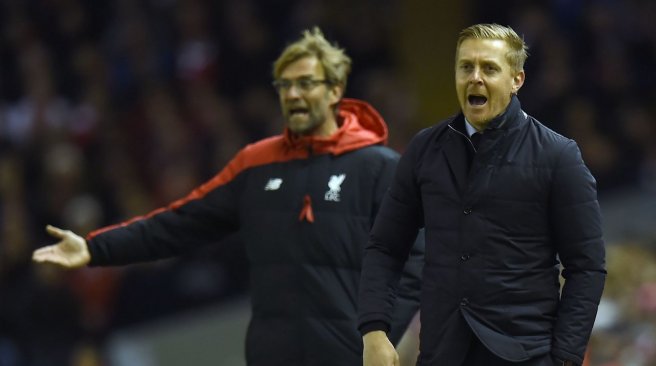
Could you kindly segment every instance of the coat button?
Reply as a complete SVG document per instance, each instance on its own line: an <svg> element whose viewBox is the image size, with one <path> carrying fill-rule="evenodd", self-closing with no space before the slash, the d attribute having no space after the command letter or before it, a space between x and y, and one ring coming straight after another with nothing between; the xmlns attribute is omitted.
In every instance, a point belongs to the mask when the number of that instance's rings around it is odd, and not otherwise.
<svg viewBox="0 0 656 366"><path fill-rule="evenodd" d="M460 303L460 307L461 306L463 307L468 306L469 303L468 298L463 298Z"/></svg>
<svg viewBox="0 0 656 366"><path fill-rule="evenodd" d="M464 215L469 215L472 211L470 207L468 207L464 209L463 212Z"/></svg>
<svg viewBox="0 0 656 366"><path fill-rule="evenodd" d="M463 261L466 261L470 259L471 257L471 255L469 254L464 254L459 258Z"/></svg>

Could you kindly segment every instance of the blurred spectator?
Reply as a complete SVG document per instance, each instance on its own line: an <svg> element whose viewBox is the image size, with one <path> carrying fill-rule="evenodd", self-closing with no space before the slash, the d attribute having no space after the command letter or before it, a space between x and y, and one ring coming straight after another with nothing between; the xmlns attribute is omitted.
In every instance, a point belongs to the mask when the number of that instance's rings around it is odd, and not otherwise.
<svg viewBox="0 0 656 366"><path fill-rule="evenodd" d="M604 297L590 343L592 364L605 366L616 365L630 365L647 366L656 364L656 252L646 248L640 243L623 243L608 247L608 275Z"/></svg>

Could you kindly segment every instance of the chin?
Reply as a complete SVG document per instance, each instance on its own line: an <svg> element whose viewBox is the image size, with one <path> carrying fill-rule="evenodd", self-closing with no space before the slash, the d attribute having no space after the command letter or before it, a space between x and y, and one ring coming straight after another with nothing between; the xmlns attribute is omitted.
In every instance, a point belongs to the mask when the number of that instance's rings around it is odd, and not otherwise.
<svg viewBox="0 0 656 366"><path fill-rule="evenodd" d="M477 111L477 113L466 113L465 116L470 123L484 123L490 121L494 118L492 113L487 112L481 113L479 113L483 111Z"/></svg>
<svg viewBox="0 0 656 366"><path fill-rule="evenodd" d="M293 131L301 131L306 129L307 127L307 122L305 121L291 120L293 121L288 121L287 126Z"/></svg>
<svg viewBox="0 0 656 366"><path fill-rule="evenodd" d="M465 114L465 119L471 123L479 123L484 120L482 116L478 115Z"/></svg>
<svg viewBox="0 0 656 366"><path fill-rule="evenodd" d="M303 135L307 133L307 129L303 128L289 126L289 129L295 134L299 135Z"/></svg>

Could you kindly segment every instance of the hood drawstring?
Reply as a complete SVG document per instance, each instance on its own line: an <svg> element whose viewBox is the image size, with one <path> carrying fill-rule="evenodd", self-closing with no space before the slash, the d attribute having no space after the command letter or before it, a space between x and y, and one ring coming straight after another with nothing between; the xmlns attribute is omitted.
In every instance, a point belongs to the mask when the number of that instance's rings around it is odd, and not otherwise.
<svg viewBox="0 0 656 366"><path fill-rule="evenodd" d="M303 203L303 207L299 215L298 219L299 221L303 221L304 219L311 223L315 222L314 221L314 216L312 208L311 200L310 196L306 194L304 197Z"/></svg>

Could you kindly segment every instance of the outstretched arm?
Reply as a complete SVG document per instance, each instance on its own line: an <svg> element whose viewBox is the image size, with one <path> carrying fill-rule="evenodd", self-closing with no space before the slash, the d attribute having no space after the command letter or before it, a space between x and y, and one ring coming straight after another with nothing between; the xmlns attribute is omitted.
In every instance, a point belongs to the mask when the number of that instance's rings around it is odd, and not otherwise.
<svg viewBox="0 0 656 366"><path fill-rule="evenodd" d="M57 243L35 250L32 257L35 262L42 263L52 263L67 268L78 268L87 265L90 261L91 257L85 239L69 230L63 230L54 226L48 225L45 230L52 236L60 240Z"/></svg>
<svg viewBox="0 0 656 366"><path fill-rule="evenodd" d="M48 233L62 240L54 245L45 247L35 251L33 257L36 262L49 262L70 268L80 267L85 265L96 266L122 265L168 258L188 252L199 246L214 243L238 230L238 191L241 184L234 182L244 177L240 174L245 168L243 149L221 172L186 196L165 207L157 209L143 216L136 217L124 222L99 229L82 238L74 233L49 226Z"/></svg>

